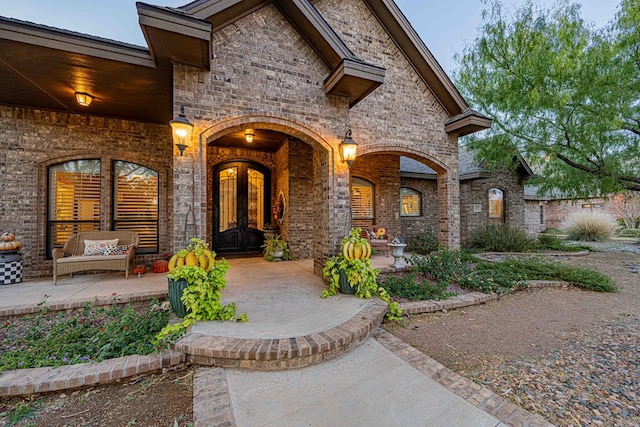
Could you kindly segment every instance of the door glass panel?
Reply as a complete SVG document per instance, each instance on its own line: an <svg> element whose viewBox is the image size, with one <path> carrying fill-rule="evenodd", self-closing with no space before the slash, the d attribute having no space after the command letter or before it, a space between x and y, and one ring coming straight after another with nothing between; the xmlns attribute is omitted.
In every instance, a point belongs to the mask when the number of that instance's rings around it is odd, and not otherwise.
<svg viewBox="0 0 640 427"><path fill-rule="evenodd" d="M262 230L264 226L265 222L264 202L265 180L264 174L256 170L249 168L248 171L248 228Z"/></svg>
<svg viewBox="0 0 640 427"><path fill-rule="evenodd" d="M230 229L234 229L238 227L237 220L237 189L238 167L229 167L219 172L219 205L220 209L219 226L219 231L222 232Z"/></svg>

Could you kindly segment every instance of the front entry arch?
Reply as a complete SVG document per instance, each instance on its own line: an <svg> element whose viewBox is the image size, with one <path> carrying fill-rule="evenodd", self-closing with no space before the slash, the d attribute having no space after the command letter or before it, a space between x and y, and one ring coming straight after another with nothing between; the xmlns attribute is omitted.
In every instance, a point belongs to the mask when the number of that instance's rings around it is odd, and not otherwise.
<svg viewBox="0 0 640 427"><path fill-rule="evenodd" d="M264 240L263 226L270 219L271 178L269 169L257 163L248 161L231 161L218 164L213 169L213 249L218 253L224 254L239 253L259 253Z"/></svg>

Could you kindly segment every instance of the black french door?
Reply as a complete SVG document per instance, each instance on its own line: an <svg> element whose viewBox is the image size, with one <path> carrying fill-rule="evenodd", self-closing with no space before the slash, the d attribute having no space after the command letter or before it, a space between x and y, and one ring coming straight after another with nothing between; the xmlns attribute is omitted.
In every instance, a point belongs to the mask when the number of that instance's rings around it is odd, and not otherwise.
<svg viewBox="0 0 640 427"><path fill-rule="evenodd" d="M213 174L213 249L218 253L254 253L262 251L261 246L264 242L263 226L270 221L270 199L271 189L269 169L256 163L244 161L224 162L214 167Z"/></svg>

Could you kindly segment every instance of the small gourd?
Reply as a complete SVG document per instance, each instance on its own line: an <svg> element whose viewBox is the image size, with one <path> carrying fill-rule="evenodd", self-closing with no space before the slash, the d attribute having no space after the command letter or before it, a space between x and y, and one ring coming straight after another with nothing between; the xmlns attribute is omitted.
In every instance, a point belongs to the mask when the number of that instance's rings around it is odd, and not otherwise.
<svg viewBox="0 0 640 427"><path fill-rule="evenodd" d="M15 239L15 235L13 232L7 231L8 232L3 232L0 238L2 239L2 241L8 242L16 240Z"/></svg>
<svg viewBox="0 0 640 427"><path fill-rule="evenodd" d="M158 260L153 263L152 267L152 271L155 273L163 273L168 271L168 261L166 260Z"/></svg>
<svg viewBox="0 0 640 427"><path fill-rule="evenodd" d="M134 275L139 274L145 274L146 272L146 266L142 265L136 265L133 269L133 273Z"/></svg>

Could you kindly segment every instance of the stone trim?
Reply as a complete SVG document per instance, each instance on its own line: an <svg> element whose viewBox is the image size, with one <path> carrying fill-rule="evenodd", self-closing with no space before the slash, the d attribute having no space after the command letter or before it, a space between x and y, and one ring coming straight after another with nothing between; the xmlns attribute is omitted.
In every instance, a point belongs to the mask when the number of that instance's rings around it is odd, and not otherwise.
<svg viewBox="0 0 640 427"><path fill-rule="evenodd" d="M228 386L227 375L225 370L221 368L199 368L196 372L193 381L193 418L195 427L206 427L210 426L233 427L237 426L236 422Z"/></svg>
<svg viewBox="0 0 640 427"><path fill-rule="evenodd" d="M353 317L340 325L324 331L301 336L276 339L246 339L198 334L189 334L174 344L172 348L176 351L184 353L191 364L234 368L264 370L294 369L325 361L344 353L359 344L371 335L373 331L381 325L387 310L387 304L377 299L373 299Z"/></svg>
<svg viewBox="0 0 640 427"><path fill-rule="evenodd" d="M174 351L166 350L161 352L147 355L133 355L110 359L104 361L55 367L20 369L4 372L0 376L0 396L18 396L57 391L113 383L127 377L158 372L165 368L179 365L185 363L185 355Z"/></svg>
<svg viewBox="0 0 640 427"><path fill-rule="evenodd" d="M65 301L49 303L42 306L38 304L32 304L16 305L8 307L0 307L0 318L5 317L17 316L38 313L41 309L46 308L50 311L61 311L85 308L87 302L75 300L73 301ZM134 292L119 296L114 295L110 296L100 296L91 301L92 306L106 306L114 304L112 303L122 304L148 301L154 298L160 300L168 299L168 290L158 291Z"/></svg>
<svg viewBox="0 0 640 427"><path fill-rule="evenodd" d="M437 382L476 407L497 418L504 423L513 427L531 427L535 426L546 427L554 426L539 415L531 413L509 401L499 396L492 391L456 373L382 329L377 329L374 334L374 338L387 349L427 377Z"/></svg>

